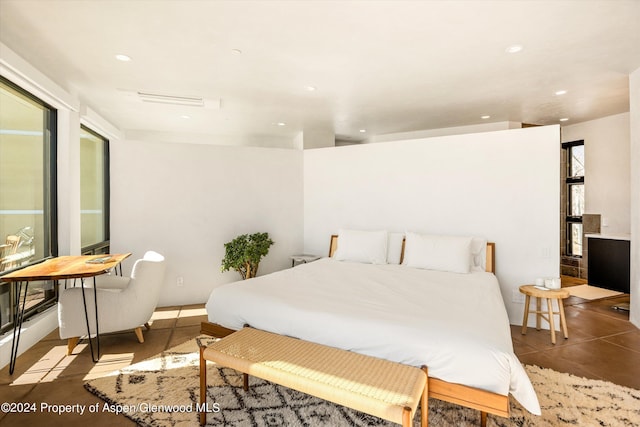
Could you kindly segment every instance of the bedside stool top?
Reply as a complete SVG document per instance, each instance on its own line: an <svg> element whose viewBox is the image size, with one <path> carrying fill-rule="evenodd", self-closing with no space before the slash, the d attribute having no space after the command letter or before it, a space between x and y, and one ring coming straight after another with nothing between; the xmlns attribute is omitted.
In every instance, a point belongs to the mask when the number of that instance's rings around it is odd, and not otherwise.
<svg viewBox="0 0 640 427"><path fill-rule="evenodd" d="M519 287L520 292L526 295L534 297L541 298L561 299L568 298L570 295L569 291L565 288L555 289L551 289L545 288L544 290L539 288L534 285L523 285Z"/></svg>

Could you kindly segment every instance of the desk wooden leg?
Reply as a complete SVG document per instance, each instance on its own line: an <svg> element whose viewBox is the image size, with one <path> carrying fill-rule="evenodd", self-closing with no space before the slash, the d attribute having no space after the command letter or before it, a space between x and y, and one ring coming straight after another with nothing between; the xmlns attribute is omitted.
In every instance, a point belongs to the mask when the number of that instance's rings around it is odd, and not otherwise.
<svg viewBox="0 0 640 427"><path fill-rule="evenodd" d="M555 331L553 307L552 306L552 301L551 297L546 299L547 303L547 308L548 312L550 329L551 335L552 344L556 343Z"/></svg>
<svg viewBox="0 0 640 427"><path fill-rule="evenodd" d="M563 330L564 338L568 340L568 331L567 327L565 314L564 310L563 301L562 299L557 299L558 303L560 316L560 322Z"/></svg>
<svg viewBox="0 0 640 427"><path fill-rule="evenodd" d="M540 331L541 327L541 299L540 297L536 297L536 330Z"/></svg>
<svg viewBox="0 0 640 427"><path fill-rule="evenodd" d="M525 301L525 305L524 316L522 326L522 330L521 334L524 335L526 334L528 321L529 314L530 296L526 295Z"/></svg>

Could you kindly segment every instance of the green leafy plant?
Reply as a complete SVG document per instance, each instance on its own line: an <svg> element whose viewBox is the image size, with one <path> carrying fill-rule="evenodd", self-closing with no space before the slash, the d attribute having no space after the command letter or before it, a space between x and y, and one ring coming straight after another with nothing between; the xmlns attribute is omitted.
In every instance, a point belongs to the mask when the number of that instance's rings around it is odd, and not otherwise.
<svg viewBox="0 0 640 427"><path fill-rule="evenodd" d="M259 263L263 257L267 255L270 247L274 243L269 237L268 233L255 233L250 235L246 234L238 236L231 241L224 244L225 250L225 256L222 261L222 272L228 271L232 269L238 271L243 279L255 277L257 273Z"/></svg>

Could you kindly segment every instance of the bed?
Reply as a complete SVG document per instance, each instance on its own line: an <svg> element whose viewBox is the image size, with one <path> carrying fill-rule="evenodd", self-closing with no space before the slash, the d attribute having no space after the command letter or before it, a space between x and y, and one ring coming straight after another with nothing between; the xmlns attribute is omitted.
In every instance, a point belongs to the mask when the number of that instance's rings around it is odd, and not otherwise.
<svg viewBox="0 0 640 427"><path fill-rule="evenodd" d="M415 239L407 234L407 243L393 245L389 237L384 250L390 253L394 245L400 262L363 262L347 260L339 253L338 236L331 236L329 257L253 279L223 285L213 290L206 305L209 323L203 323L203 332L222 337L247 325L269 331L418 367L425 365L429 368L429 396L482 411L484 424L487 413L509 417L509 393L531 413L540 414L540 407L530 380L513 351L508 318L495 272L495 245L482 241L482 263L466 273L427 268L407 261L416 248ZM371 260L372 253L365 253L364 258ZM350 258L357 258L363 254L358 252ZM340 244L346 246L346 236Z"/></svg>

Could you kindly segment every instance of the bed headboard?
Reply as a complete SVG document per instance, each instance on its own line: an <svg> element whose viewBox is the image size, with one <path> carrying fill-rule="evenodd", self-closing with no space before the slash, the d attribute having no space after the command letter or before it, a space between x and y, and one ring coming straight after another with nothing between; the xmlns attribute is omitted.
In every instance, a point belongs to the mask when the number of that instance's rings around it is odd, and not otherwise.
<svg viewBox="0 0 640 427"><path fill-rule="evenodd" d="M487 242L486 255L486 271L491 273L495 273L495 243L491 242ZM330 240L329 257L333 256L337 248L338 240L338 235L332 235ZM404 255L405 243L405 239L403 239L402 246L400 262L402 262Z"/></svg>

